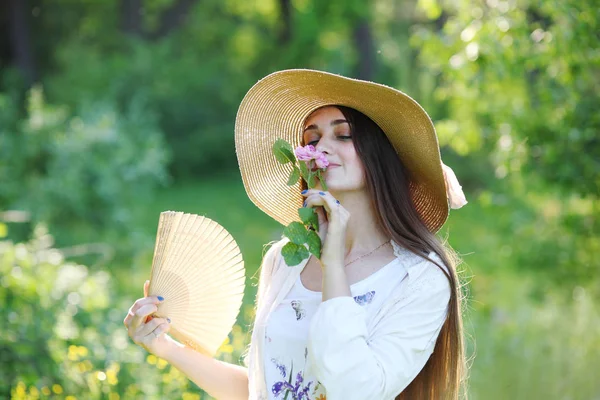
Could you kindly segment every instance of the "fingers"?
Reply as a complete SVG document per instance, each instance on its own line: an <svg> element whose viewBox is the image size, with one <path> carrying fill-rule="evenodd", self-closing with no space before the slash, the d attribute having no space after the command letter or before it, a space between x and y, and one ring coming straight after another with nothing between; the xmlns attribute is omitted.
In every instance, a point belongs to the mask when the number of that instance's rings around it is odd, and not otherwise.
<svg viewBox="0 0 600 400"><path fill-rule="evenodd" d="M328 236L330 232L343 234L350 218L350 212L341 205L339 201L332 196L329 192L320 191L318 190L310 189L301 194L306 197L305 207L315 207L322 206L326 210L328 224L327 225Z"/></svg>
<svg viewBox="0 0 600 400"><path fill-rule="evenodd" d="M156 318L139 328L139 330L132 335L130 335L134 343L142 345L149 351L152 343L156 340L159 339L162 334L167 333L170 329L170 323L166 320L162 318Z"/></svg>
<svg viewBox="0 0 600 400"><path fill-rule="evenodd" d="M327 214L331 215L333 210L339 209L339 201L334 198L330 193L313 189L308 190L301 194L306 197L305 206L308 207L323 206L327 213Z"/></svg>
<svg viewBox="0 0 600 400"><path fill-rule="evenodd" d="M130 309L127 315L124 320L124 325L130 328L136 328L141 323L142 319L155 312L158 310L158 305L160 301L157 296L151 296L137 300Z"/></svg>
<svg viewBox="0 0 600 400"><path fill-rule="evenodd" d="M153 331L152 335L158 337L163 334L168 332L170 329L170 323L166 322L163 322Z"/></svg>
<svg viewBox="0 0 600 400"><path fill-rule="evenodd" d="M170 324L168 318L153 318L150 322L143 324L139 326L134 334L135 338L142 339L147 336L150 335L154 336L153 332L160 328L161 328L161 333L164 328L167 328ZM156 335L160 334L156 331Z"/></svg>

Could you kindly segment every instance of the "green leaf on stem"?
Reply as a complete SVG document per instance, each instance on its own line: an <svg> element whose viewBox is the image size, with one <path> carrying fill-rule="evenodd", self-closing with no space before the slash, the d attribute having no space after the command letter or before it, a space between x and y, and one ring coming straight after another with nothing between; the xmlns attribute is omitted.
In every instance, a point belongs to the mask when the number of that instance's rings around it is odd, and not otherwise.
<svg viewBox="0 0 600 400"><path fill-rule="evenodd" d="M316 257L320 259L321 257L321 253L322 245L321 240L317 233L315 231L309 230L308 233L308 238L307 242L309 246L309 251Z"/></svg>
<svg viewBox="0 0 600 400"><path fill-rule="evenodd" d="M304 208L299 208L298 211L300 218L305 225L311 226L316 230L318 230L318 216L314 208L308 207L302 207Z"/></svg>
<svg viewBox="0 0 600 400"><path fill-rule="evenodd" d="M289 225L284 228L283 233L286 237L290 239L290 241L298 245L302 245L302 244L306 243L307 237L307 228L301 223L296 221L289 224Z"/></svg>
<svg viewBox="0 0 600 400"><path fill-rule="evenodd" d="M310 254L306 247L302 245L298 245L294 243L290 242L282 247L282 255L286 264L291 267L300 264L304 259L308 258Z"/></svg>
<svg viewBox="0 0 600 400"><path fill-rule="evenodd" d="M315 187L316 183L315 184L314 174L309 172L308 178L307 180L307 184L308 188L312 189Z"/></svg>
<svg viewBox="0 0 600 400"><path fill-rule="evenodd" d="M322 177L322 169L318 169L317 172L317 176L321 184L323 191L328 191L328 189L325 181Z"/></svg>
<svg viewBox="0 0 600 400"><path fill-rule="evenodd" d="M292 186L296 184L298 181L300 177L300 170L294 165L293 164L293 169L291 173L290 174L287 184L288 186Z"/></svg>
<svg viewBox="0 0 600 400"><path fill-rule="evenodd" d="M275 156L278 162L282 164L286 164L290 162L295 163L296 160L292 146L286 141L282 139L277 139L274 143L272 149L273 153Z"/></svg>
<svg viewBox="0 0 600 400"><path fill-rule="evenodd" d="M301 173L302 178L306 181L308 181L309 171L305 161L300 161L298 162Z"/></svg>

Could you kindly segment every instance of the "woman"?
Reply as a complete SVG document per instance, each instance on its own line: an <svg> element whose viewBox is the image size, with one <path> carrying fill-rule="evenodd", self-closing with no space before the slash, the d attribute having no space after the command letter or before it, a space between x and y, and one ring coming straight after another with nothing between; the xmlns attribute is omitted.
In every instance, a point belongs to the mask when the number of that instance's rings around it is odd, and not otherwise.
<svg viewBox="0 0 600 400"><path fill-rule="evenodd" d="M280 252L288 239L279 240L266 253L262 264L256 303L256 318L244 367L224 363L195 353L162 334L168 331L168 323L158 318L144 324L143 320L156 309L157 298L146 297L135 302L124 322L135 342L176 366L215 398L288 399L457 399L466 373L463 346L460 287L453 254L435 235L448 217L448 207L458 208L466 203L453 172L441 162L435 129L425 111L411 98L393 88L318 71L290 70L271 74L253 86L242 101L236 121L236 151L244 184L250 199L266 213L285 225L298 219L297 210L302 206L315 208L319 216L319 234L323 243L321 259L311 257L293 268L286 265ZM280 137L295 145L312 145L324 154L330 164L323 176L329 191L323 191L319 181L316 189L308 189L303 181L291 187L286 185L289 168L276 162L271 152L271 144Z"/></svg>

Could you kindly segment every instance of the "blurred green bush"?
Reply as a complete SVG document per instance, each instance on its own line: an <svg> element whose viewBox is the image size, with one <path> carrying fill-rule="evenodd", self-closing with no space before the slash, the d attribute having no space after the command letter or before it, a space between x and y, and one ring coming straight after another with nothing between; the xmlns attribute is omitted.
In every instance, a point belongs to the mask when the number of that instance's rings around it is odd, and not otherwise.
<svg viewBox="0 0 600 400"><path fill-rule="evenodd" d="M253 78L249 71L238 71L234 61L225 57L207 57L202 42L190 43L190 51L182 51L180 42L167 39L157 44L125 40L120 51L105 54L102 49L82 45L76 42L66 43L57 54L61 71L45 81L49 97L60 103L76 106L93 92L95 99L109 99L118 111L138 99L143 99L145 108L153 117L154 127L164 133L165 142L176 156L170 160L169 169L177 177L189 177L210 174L215 168L229 170L236 168L233 130L236 111L245 89L250 87Z"/></svg>
<svg viewBox="0 0 600 400"><path fill-rule="evenodd" d="M202 391L164 360L154 356L132 343L122 322L129 308L135 299L117 294L113 277L104 269L94 270L83 265L66 261L62 252L54 247L54 240L44 225L37 225L32 239L22 244L0 239L0 319L3 323L0 333L0 399L25 399L49 398L62 399L152 399L175 398L200 399ZM231 362L237 362L247 341L242 328L236 324L215 357ZM242 311L243 319L251 310L246 306ZM1 230L5 233L5 226L0 223Z"/></svg>
<svg viewBox="0 0 600 400"><path fill-rule="evenodd" d="M140 201L151 199L160 185L168 183L169 177L165 168L171 154L156 123L156 118L140 98L130 98L124 111L118 111L118 107L107 99L95 99L89 94L74 108L49 104L45 101L41 87L35 87L28 94L26 114L20 119L19 108L9 96L0 94L0 204L2 209L17 209L31 212L33 225L40 221L47 223L60 243L78 244L103 238L127 242L135 239L139 232L131 226L136 208Z"/></svg>
<svg viewBox="0 0 600 400"><path fill-rule="evenodd" d="M436 105L432 110L441 144L448 146L463 156L484 152L494 164L495 178L502 179L527 173L538 176L567 195L578 193L585 197L600 199L600 113L595 111L600 103L600 51L598 4L593 1L567 0L556 2L529 0L519 2L497 1L475 4L470 1L447 2L434 0L419 3L435 19L439 18L444 24L415 24L411 44L420 50L419 59L426 76L437 77L429 96Z"/></svg>

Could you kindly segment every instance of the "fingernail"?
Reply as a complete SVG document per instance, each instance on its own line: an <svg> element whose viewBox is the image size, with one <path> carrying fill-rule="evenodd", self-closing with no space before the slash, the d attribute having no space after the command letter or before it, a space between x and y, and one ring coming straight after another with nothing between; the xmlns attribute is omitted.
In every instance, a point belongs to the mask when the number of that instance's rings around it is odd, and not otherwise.
<svg viewBox="0 0 600 400"><path fill-rule="evenodd" d="M167 318L167 320L170 324L171 322L170 318Z"/></svg>
<svg viewBox="0 0 600 400"><path fill-rule="evenodd" d="M304 190L300 193L303 194L307 193L308 190Z"/></svg>
<svg viewBox="0 0 600 400"><path fill-rule="evenodd" d="M321 191L318 193L321 195L325 195L325 193Z"/></svg>
<svg viewBox="0 0 600 400"><path fill-rule="evenodd" d="M303 204L303 207L307 207L305 206L307 205L305 201Z"/></svg>
<svg viewBox="0 0 600 400"><path fill-rule="evenodd" d="M164 298L162 296L158 296L158 300L160 301L164 301Z"/></svg>
<svg viewBox="0 0 600 400"><path fill-rule="evenodd" d="M338 200L335 201L337 202L335 203L340 204L340 201Z"/></svg>

